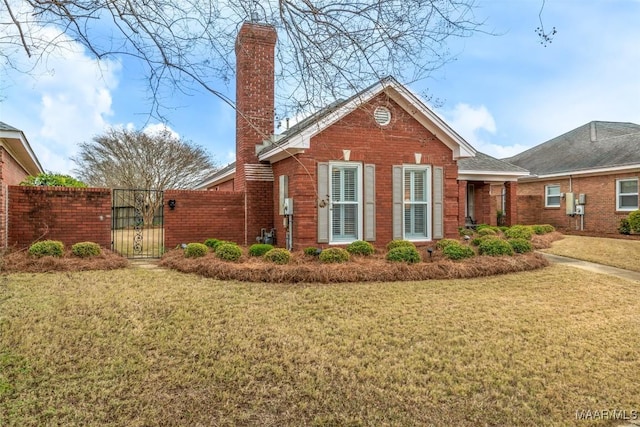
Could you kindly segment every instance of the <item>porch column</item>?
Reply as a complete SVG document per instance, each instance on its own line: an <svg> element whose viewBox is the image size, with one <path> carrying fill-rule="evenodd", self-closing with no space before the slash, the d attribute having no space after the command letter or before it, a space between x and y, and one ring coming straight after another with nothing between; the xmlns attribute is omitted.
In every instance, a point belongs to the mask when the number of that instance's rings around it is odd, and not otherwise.
<svg viewBox="0 0 640 427"><path fill-rule="evenodd" d="M459 227L464 227L466 222L466 218L467 192L467 180L458 180L458 221Z"/></svg>
<svg viewBox="0 0 640 427"><path fill-rule="evenodd" d="M518 223L517 195L517 181L510 181L505 183L505 203L506 225L509 226L514 225Z"/></svg>

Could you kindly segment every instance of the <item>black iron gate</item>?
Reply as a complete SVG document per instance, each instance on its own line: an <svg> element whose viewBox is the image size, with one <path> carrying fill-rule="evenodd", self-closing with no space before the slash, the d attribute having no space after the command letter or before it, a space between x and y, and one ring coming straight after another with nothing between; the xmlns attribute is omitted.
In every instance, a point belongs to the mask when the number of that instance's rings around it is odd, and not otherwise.
<svg viewBox="0 0 640 427"><path fill-rule="evenodd" d="M112 196L112 250L128 258L160 258L164 251L163 204L163 192L154 190L126 189L114 189Z"/></svg>

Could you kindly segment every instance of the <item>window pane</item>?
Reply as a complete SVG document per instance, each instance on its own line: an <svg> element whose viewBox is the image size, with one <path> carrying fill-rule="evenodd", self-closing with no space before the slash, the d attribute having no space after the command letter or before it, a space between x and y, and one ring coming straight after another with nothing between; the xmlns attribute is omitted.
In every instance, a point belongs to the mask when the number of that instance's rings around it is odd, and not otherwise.
<svg viewBox="0 0 640 427"><path fill-rule="evenodd" d="M636 180L627 180L623 181L619 181L620 193L638 193L638 181Z"/></svg>
<svg viewBox="0 0 640 427"><path fill-rule="evenodd" d="M560 194L560 186L547 186L547 195L552 196L559 196Z"/></svg>
<svg viewBox="0 0 640 427"><path fill-rule="evenodd" d="M560 206L560 196L552 196L547 198L547 206Z"/></svg>
<svg viewBox="0 0 640 427"><path fill-rule="evenodd" d="M636 195L628 195L624 196L620 196L620 208L630 208L637 209L638 207L638 196Z"/></svg>
<svg viewBox="0 0 640 427"><path fill-rule="evenodd" d="M427 204L405 204L405 236L410 238L423 237L427 236Z"/></svg>
<svg viewBox="0 0 640 427"><path fill-rule="evenodd" d="M341 169L335 168L332 171L332 201L342 201L342 190Z"/></svg>
<svg viewBox="0 0 640 427"><path fill-rule="evenodd" d="M354 168L343 169L344 176L343 189L343 201L357 201L357 195L356 188L357 184L356 169Z"/></svg>
<svg viewBox="0 0 640 427"><path fill-rule="evenodd" d="M426 187L425 178L426 176L423 170L422 172L414 172L414 184L413 199L411 200L418 201L426 201Z"/></svg>

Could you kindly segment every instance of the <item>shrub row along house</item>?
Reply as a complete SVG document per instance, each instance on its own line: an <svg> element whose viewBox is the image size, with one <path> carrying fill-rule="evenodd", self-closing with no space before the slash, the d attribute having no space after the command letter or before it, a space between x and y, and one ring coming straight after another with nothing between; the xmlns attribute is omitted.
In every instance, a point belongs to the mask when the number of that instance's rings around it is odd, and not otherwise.
<svg viewBox="0 0 640 427"><path fill-rule="evenodd" d="M517 222L517 179L529 173L524 169L478 152L409 90L389 76L354 96L315 113L279 134L274 134L274 51L277 37L274 27L246 22L240 30L236 43L237 74L236 101L236 162L210 176L199 185L200 189L243 192L245 196L245 243L253 243L257 236L268 236L273 228L278 245L296 249L317 245L346 244L361 239L381 246L393 239L405 239L420 243L458 235L458 228L470 222L496 224L496 210L504 210L507 224Z"/></svg>

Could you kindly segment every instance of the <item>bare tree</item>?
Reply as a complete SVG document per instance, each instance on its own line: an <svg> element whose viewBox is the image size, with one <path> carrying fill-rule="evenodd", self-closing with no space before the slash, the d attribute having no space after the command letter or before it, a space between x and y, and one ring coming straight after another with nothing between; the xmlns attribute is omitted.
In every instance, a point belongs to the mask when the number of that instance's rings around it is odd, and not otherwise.
<svg viewBox="0 0 640 427"><path fill-rule="evenodd" d="M178 138L166 129L153 133L148 133L141 131L112 128L102 135L94 137L93 141L80 144L79 154L72 159L77 166L74 172L79 178L90 186L131 189L156 190L191 188L215 169L210 157L203 148L191 144ZM154 214L162 202L160 197L153 192L140 193L145 195L143 201L130 200L122 201L130 206L141 205L145 224L152 224Z"/></svg>
<svg viewBox="0 0 640 427"><path fill-rule="evenodd" d="M278 31L279 41L277 53L279 105L284 109L278 115L289 115L314 109L351 94L390 74L406 83L424 78L451 58L445 44L449 37L468 36L480 28L473 15L475 0L208 0L2 0L4 5L1 22L0 51L6 66L20 67L16 54L20 51L35 60L40 60L69 41L81 43L92 56L98 59L125 56L136 57L145 67L152 99L151 114L161 118L170 90L190 91L204 88L233 106L233 102L224 95L224 85L234 76L233 53L235 37L242 21L258 21L274 25ZM57 32L53 36L42 28L55 28Z"/></svg>

